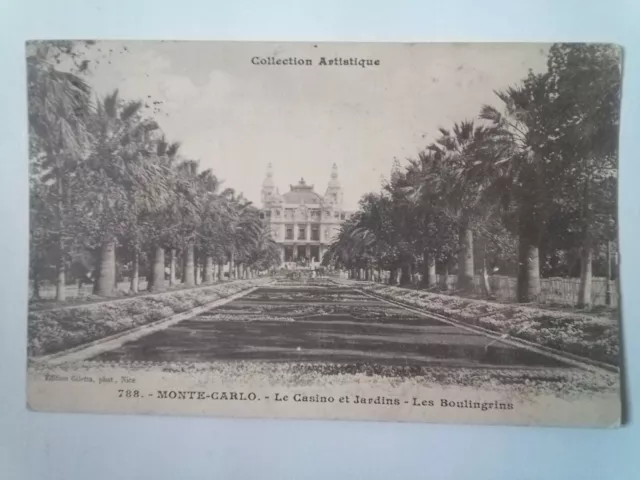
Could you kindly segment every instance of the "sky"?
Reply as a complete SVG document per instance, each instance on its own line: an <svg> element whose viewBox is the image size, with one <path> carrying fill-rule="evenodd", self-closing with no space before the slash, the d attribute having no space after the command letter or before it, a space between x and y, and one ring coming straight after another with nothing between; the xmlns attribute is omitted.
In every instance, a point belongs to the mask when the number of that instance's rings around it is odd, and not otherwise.
<svg viewBox="0 0 640 480"><path fill-rule="evenodd" d="M123 100L143 100L146 113L155 118L170 141L180 141L182 156L200 161L201 169L211 168L227 187L233 188L260 205L260 190L268 164L272 162L275 182L283 194L303 177L319 194L324 194L333 163L337 164L344 191L345 208L355 209L360 196L371 191L379 191L383 177L388 177L394 161L413 157L437 137L439 127L447 128L457 121L476 118L482 105L488 103L500 106L493 92L516 84L530 71L544 71L549 44L386 44L198 42L109 41L96 43L86 49L85 58L91 62L87 80L99 97L118 89ZM336 57L378 60L379 66L318 66L321 56L328 60ZM292 57L312 60L313 66L253 65L253 57L283 59Z"/></svg>

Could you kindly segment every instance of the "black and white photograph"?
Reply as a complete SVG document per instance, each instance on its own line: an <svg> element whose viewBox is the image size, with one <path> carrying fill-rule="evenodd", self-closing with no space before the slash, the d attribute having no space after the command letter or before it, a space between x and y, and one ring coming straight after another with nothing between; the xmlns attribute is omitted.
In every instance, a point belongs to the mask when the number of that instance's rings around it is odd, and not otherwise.
<svg viewBox="0 0 640 480"><path fill-rule="evenodd" d="M590 43L381 43L40 40L26 43L30 202L28 342L28 404L37 411L87 412L555 426L614 427L621 423L620 291L617 198L622 51L617 45Z"/></svg>

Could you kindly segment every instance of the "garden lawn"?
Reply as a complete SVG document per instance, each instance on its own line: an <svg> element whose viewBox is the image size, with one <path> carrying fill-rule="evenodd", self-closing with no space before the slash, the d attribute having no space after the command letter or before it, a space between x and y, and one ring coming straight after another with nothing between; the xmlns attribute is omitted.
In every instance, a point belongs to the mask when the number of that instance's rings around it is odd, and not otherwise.
<svg viewBox="0 0 640 480"><path fill-rule="evenodd" d="M28 353L30 357L36 357L61 351L159 320L166 318L235 294L239 292L264 283L265 279L239 281L195 289L167 293L87 306L30 312L28 319Z"/></svg>
<svg viewBox="0 0 640 480"><path fill-rule="evenodd" d="M488 301L464 298L365 282L349 282L348 284L390 300L393 300L466 323L533 342L544 346L613 365L619 365L619 324L609 318L563 312L559 312L524 306L502 304Z"/></svg>

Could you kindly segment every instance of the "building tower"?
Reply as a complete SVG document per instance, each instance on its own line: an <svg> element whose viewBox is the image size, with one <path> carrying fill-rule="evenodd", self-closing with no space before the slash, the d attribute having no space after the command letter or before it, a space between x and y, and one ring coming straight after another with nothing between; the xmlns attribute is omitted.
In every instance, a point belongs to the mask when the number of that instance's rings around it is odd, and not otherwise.
<svg viewBox="0 0 640 480"><path fill-rule="evenodd" d="M267 169L266 176L262 184L261 197L263 205L265 205L275 196L276 190L273 179L273 168L271 163L269 163Z"/></svg>
<svg viewBox="0 0 640 480"><path fill-rule="evenodd" d="M337 166L334 162L332 169L329 183L328 184L324 199L326 203L334 204L338 209L342 209L343 199L343 191L340 182L338 178L338 171Z"/></svg>

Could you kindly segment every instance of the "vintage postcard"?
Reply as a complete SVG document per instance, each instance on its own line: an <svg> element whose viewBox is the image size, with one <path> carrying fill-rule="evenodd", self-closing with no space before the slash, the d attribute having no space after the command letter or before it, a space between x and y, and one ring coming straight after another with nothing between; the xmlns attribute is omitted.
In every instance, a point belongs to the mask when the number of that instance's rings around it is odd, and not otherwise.
<svg viewBox="0 0 640 480"><path fill-rule="evenodd" d="M617 211L618 141L622 51L608 44L408 44L55 40L26 43L29 121L30 229L28 342L28 405L38 411L95 412L559 426L610 427L621 424L620 296Z"/></svg>

